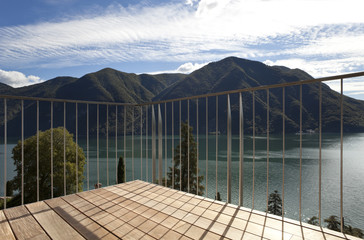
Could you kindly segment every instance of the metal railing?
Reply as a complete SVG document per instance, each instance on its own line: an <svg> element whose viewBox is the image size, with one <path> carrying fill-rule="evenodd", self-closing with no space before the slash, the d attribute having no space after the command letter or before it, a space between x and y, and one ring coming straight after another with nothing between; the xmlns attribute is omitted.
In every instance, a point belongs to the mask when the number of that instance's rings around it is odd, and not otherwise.
<svg viewBox="0 0 364 240"><path fill-rule="evenodd" d="M136 170L140 171L140 179L150 180L149 172L151 167L151 181L174 188L177 180L182 191L182 147L179 148L179 180L175 179L175 147L182 142L182 122L187 120L187 126L195 126L194 133L197 139L196 188L198 193L200 184L204 184L205 196L209 196L211 178L215 178L215 197L220 192L218 180L219 170L220 130L224 129L226 137L226 180L226 203L232 203L232 126L239 137L238 146L238 205L244 206L244 176L245 144L246 132L248 128L252 135L252 173L251 208L255 209L256 161L256 101L265 106L266 110L266 158L266 211L268 207L269 191L270 159L271 105L270 100L273 89L281 89L282 107L280 111L282 119L282 153L281 157L282 171L282 217L286 216L285 211L286 119L286 89L290 87L299 87L299 220L302 221L302 161L303 137L302 90L303 86L311 84L318 84L319 112L318 135L319 141L318 170L319 202L318 211L319 225L322 223L322 104L322 83L326 81L340 80L341 89L340 94L340 205L341 232L343 230L343 180L343 154L344 104L343 85L344 79L364 76L364 72L355 73L324 78L255 87L181 98L164 100L149 103L131 104L108 102L85 101L12 96L0 95L4 103L3 112L4 140L4 161L3 178L4 208L6 208L6 198L8 175L8 123L9 101L20 102L21 156L22 165L21 178L21 204L25 204L24 173L24 139L25 135L24 128L25 107L31 109L32 104L36 103L36 127L35 132L37 137L36 154L36 167L37 201L42 200L39 196L40 186L39 168L40 146L39 136L40 126L40 103L49 104L51 137L50 152L51 178L50 197L54 198L53 165L53 146L54 113L54 104L63 104L63 129L64 133L63 150L63 194L67 195L66 170L67 161L66 150L66 128L70 126L73 130L76 147L79 143L80 123L87 123L83 132L86 137L86 169L84 173L86 178L84 190L90 190L90 133L96 134L96 184L100 183L100 135L106 136L106 186L117 182L118 153L124 156L125 173L129 173L129 180L136 179ZM115 181L110 181L110 174L109 153L110 127L114 135L115 175ZM211 145L208 136L212 134L215 138L215 176L211 176L209 169L211 165ZM187 170L187 191L191 192L190 179L190 131L187 135ZM247 127L244 123L249 113L245 112L243 94L251 95L251 99L245 96L245 101L251 101L251 126ZM96 129L90 129L90 107L96 107ZM106 108L104 133L100 134L100 126L104 124L100 119L100 106ZM200 165L201 161L205 161L204 181L199 183ZM201 157L200 144L203 134L205 138L204 160ZM78 170L78 148L76 148L76 185L79 181ZM114 125L110 126L109 116L115 114ZM232 113L232 97L238 100ZM171 184L167 184L168 174L168 168L170 168ZM137 152L140 157L140 167L135 161ZM67 111L69 105L75 110L74 115ZM256 96L264 90L267 102L263 102L263 94ZM219 109L219 105L226 102L226 109ZM136 140L137 136L140 151L136 151ZM221 112L226 112L226 119L221 119ZM215 108L215 117L208 111ZM237 130L233 120L238 120ZM209 131L214 128L215 132Z"/></svg>

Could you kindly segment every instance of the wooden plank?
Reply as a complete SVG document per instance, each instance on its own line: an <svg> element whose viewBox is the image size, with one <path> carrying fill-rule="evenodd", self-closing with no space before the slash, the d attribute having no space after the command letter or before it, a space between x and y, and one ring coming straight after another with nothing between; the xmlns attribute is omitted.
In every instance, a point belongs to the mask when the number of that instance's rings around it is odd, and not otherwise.
<svg viewBox="0 0 364 240"><path fill-rule="evenodd" d="M104 211L96 204L91 203L82 198L78 194L74 194L61 198L79 210L94 221L96 222L106 229L114 234L118 237L121 238L131 230L127 224L123 221L110 213ZM81 195L85 196L85 194Z"/></svg>
<svg viewBox="0 0 364 240"><path fill-rule="evenodd" d="M20 206L18 207L12 208L4 210L4 212L9 221L9 223L12 229L14 234L17 239L50 239L38 223L30 213L24 206Z"/></svg>
<svg viewBox="0 0 364 240"><path fill-rule="evenodd" d="M15 240L15 238L8 222L3 211L0 211L0 235L2 239L13 239Z"/></svg>
<svg viewBox="0 0 364 240"><path fill-rule="evenodd" d="M118 238L101 226L91 219L74 207L65 201L61 198L55 198L51 200L47 200L46 203L55 211L66 221L71 225L87 239L118 239Z"/></svg>
<svg viewBox="0 0 364 240"><path fill-rule="evenodd" d="M85 239L81 235L66 222L55 212L46 204L43 202L38 202L26 205L26 206L29 211L40 224L49 235L53 239L74 239L72 240L79 239Z"/></svg>

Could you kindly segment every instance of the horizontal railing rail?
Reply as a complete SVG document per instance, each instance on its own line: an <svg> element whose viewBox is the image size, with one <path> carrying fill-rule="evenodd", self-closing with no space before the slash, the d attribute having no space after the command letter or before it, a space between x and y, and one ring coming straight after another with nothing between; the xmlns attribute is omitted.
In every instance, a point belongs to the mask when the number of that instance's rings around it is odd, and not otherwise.
<svg viewBox="0 0 364 240"><path fill-rule="evenodd" d="M3 160L3 183L4 209L7 205L8 159L9 121L17 121L14 112L20 116L20 128L21 166L21 204L25 203L25 182L24 163L27 157L25 151L25 117L35 113L24 113L26 108L33 110L35 105L36 124L33 126L36 137L36 179L37 201L41 200L40 156L41 155L40 136L41 122L46 122L51 131L50 150L50 197L54 198L54 138L55 120L63 130L63 195L68 194L67 181L66 128L72 128L75 142L75 180L77 184L74 192L78 192L79 177L78 168L80 133L81 128L86 137L84 145L86 149L85 159L86 169L83 173L86 179L84 190L89 190L91 177L98 188L103 179L106 186L118 182L118 155L123 156L124 176L125 180L134 180L138 178L209 197L214 195L217 200L220 194L219 170L226 168L226 188L226 203L236 202L241 206L245 206L246 195L251 196L251 209L255 208L256 198L257 172L257 133L266 135L265 177L266 187L264 205L264 210L268 211L270 192L270 176L275 173L270 172L271 150L271 134L279 132L282 150L280 155L281 173L281 183L282 197L281 216L285 218L286 170L287 162L286 149L287 123L291 127L296 126L299 137L299 147L298 220L303 221L302 203L303 195L303 180L302 176L303 166L303 86L318 84L316 113L318 117L317 129L318 139L318 220L320 226L323 222L322 205L322 128L323 82L336 80L340 80L340 91L337 95L339 101L340 157L339 165L340 185L339 196L341 231L344 232L344 163L343 146L344 124L344 99L343 88L344 80L364 76L364 71L350 74L261 86L193 96L142 103L122 103L0 95L4 102L2 122L4 135L3 140L4 147ZM293 124L286 111L288 102L286 89L296 87L298 123ZM244 175L246 171L245 160L252 166L251 177L248 181ZM90 150L91 130L96 136L96 142ZM96 162L95 177L90 175L90 166ZM100 175L101 158L107 163L102 170L106 177ZM271 124L278 117L282 117L278 127ZM245 195L245 188L251 179L250 192ZM247 156L247 145L251 142L251 156ZM114 154L115 163L111 165L109 152ZM17 105L9 105L9 101L20 102L20 111ZM281 90L280 95L272 95L272 89ZM226 139L226 147L221 147L221 139ZM59 118L55 119L55 103L57 107ZM233 167L233 158L238 160L238 166ZM239 156L233 156L233 146ZM221 159L226 159L226 165L222 166ZM41 116L40 108L48 114ZM186 189L181 183L187 179ZM110 181L110 174L115 175L114 180ZM209 190L213 181L215 190ZM215 175L211 174L211 167L215 167L214 171ZM50 105L40 106L40 101ZM232 140L235 132L238 140ZM233 185L237 182L238 187L234 190ZM259 107L259 118L257 118L257 107ZM237 200L232 198L236 192ZM187 128L182 124L185 120ZM101 137L105 142L100 143ZM9 113L13 113L10 120ZM248 140L247 135L252 137Z"/></svg>

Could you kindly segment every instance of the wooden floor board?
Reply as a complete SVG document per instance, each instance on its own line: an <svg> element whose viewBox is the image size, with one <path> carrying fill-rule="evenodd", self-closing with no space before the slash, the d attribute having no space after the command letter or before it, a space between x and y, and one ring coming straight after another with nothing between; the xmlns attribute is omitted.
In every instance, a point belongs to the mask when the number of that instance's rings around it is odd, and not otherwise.
<svg viewBox="0 0 364 240"><path fill-rule="evenodd" d="M23 206L18 206L20 207L12 208L4 210L5 214L9 221L9 223L17 239L50 239L43 229L38 223L28 210Z"/></svg>
<svg viewBox="0 0 364 240"><path fill-rule="evenodd" d="M119 239L111 233L87 216L71 205L67 203L67 202L60 198L56 198L51 200L47 200L46 203L64 219L71 225L87 239Z"/></svg>
<svg viewBox="0 0 364 240"><path fill-rule="evenodd" d="M34 217L42 226L52 239L74 239L72 240L80 239L84 239L79 233L55 212L44 202L38 202L26 205L27 209L31 212Z"/></svg>
<svg viewBox="0 0 364 240"><path fill-rule="evenodd" d="M11 240L16 238L15 237L7 220L3 211L0 211L0 237L1 235L3 239L7 239Z"/></svg>

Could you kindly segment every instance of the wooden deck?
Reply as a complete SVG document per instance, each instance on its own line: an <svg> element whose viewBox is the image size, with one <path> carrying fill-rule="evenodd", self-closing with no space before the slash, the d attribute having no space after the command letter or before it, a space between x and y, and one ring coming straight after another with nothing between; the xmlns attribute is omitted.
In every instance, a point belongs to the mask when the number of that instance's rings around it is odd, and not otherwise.
<svg viewBox="0 0 364 240"><path fill-rule="evenodd" d="M350 236L346 236L340 233L291 220L279 218L275 216L225 203L193 195L137 180L126 183L30 204L0 211L0 239L142 239L282 239L282 225L284 230L283 235L284 239L296 240L303 239L323 239L327 240L356 239Z"/></svg>

